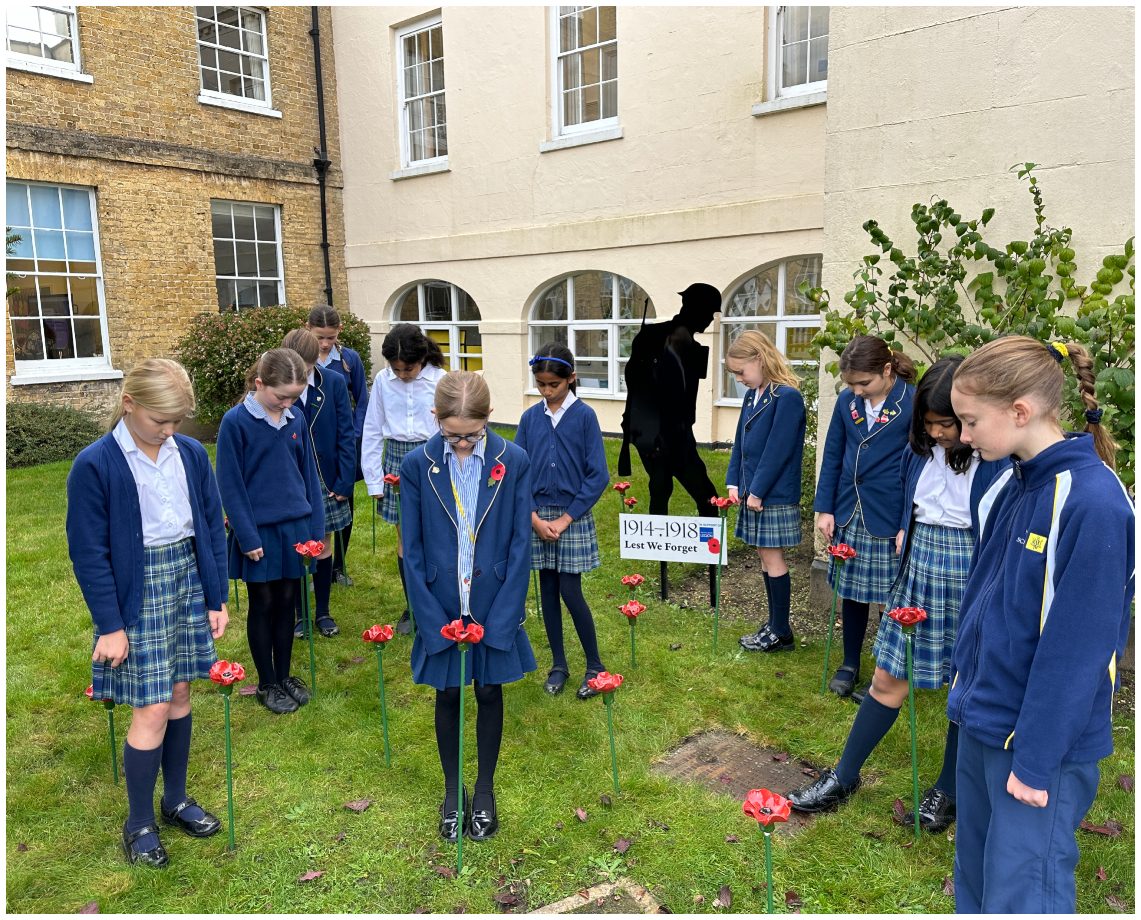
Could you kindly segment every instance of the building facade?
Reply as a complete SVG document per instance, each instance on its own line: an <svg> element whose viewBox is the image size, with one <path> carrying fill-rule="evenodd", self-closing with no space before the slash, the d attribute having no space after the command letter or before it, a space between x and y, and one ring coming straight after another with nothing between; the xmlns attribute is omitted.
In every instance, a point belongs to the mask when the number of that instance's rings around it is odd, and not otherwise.
<svg viewBox="0 0 1141 920"><path fill-rule="evenodd" d="M9 245L7 380L7 398L62 402L97 411L114 402L122 373L143 356L170 355L195 314L257 305L332 302L347 306L336 85L329 10L304 7L158 7L27 6L7 9L7 228L20 239ZM325 268L319 174L326 171L329 280ZM312 32L316 31L323 53L319 75ZM327 138L322 152L321 113Z"/></svg>
<svg viewBox="0 0 1141 920"><path fill-rule="evenodd" d="M697 440L731 440L741 400L737 385L721 371L723 349L732 335L752 326L768 331L792 359L803 360L819 317L797 289L802 280L819 284L823 246L824 137L828 68L827 7L342 7L333 9L344 158L346 263L352 310L371 324L376 340L397 320L417 321L440 341L452 366L483 370L492 390L496 420L511 423L536 399L526 359L546 340L567 342L578 359L579 395L591 402L605 431L617 432L624 401L622 370L639 323L671 317L680 307L679 291L700 280L723 291L723 314L701 339L711 348L710 372L698 402Z"/></svg>

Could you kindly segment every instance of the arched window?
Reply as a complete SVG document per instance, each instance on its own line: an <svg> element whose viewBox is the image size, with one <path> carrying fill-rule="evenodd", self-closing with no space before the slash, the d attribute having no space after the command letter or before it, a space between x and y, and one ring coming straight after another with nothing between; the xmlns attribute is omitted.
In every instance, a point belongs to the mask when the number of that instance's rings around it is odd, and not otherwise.
<svg viewBox="0 0 1141 920"><path fill-rule="evenodd" d="M545 342L556 341L566 345L575 356L580 395L620 395L625 393L624 370L632 342L640 327L644 315L651 322L656 316L653 304L643 290L630 279L607 272L585 271L562 278L545 289L534 304L530 319L530 337L532 355Z"/></svg>
<svg viewBox="0 0 1141 920"><path fill-rule="evenodd" d="M746 329L756 329L766 334L794 366L812 363L811 341L820 327L820 317L815 304L798 291L802 282L807 281L812 288L820 285L822 255L815 254L794 257L762 267L744 279L727 298L721 321L721 355L723 359L731 342ZM743 398L745 390L728 371L722 370L721 396L725 399L738 400Z"/></svg>
<svg viewBox="0 0 1141 920"><path fill-rule="evenodd" d="M483 370L482 342L478 324L481 318L476 302L463 290L453 284L438 280L429 280L413 285L397 302L393 316L394 322L408 322L417 324L427 336L437 342L447 359L447 367L452 370Z"/></svg>

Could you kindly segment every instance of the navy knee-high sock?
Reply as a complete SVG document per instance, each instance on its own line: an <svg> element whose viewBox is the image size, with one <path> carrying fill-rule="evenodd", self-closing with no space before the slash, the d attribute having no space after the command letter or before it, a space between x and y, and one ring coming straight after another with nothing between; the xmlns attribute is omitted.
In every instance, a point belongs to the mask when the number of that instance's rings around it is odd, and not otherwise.
<svg viewBox="0 0 1141 920"><path fill-rule="evenodd" d="M184 717L168 720L161 752L161 763L164 787L162 803L168 811L174 808L188 798L186 787L189 754L191 741L192 717L189 713ZM190 806L182 812L182 817L191 820L198 820L205 816L203 810L197 806Z"/></svg>
<svg viewBox="0 0 1141 920"><path fill-rule="evenodd" d="M936 788L944 792L953 800L956 795L956 772L958 733L958 723L949 722L946 737L943 765L940 775L934 784Z"/></svg>
<svg viewBox="0 0 1141 920"><path fill-rule="evenodd" d="M123 752L123 768L129 808L126 830L132 832L156 823L154 808L154 796L162 755L162 746L147 750L138 750L125 741ZM140 839L133 846L138 850L146 851L160 844L156 835L149 834Z"/></svg>
<svg viewBox="0 0 1141 920"><path fill-rule="evenodd" d="M787 572L781 576L771 576L767 577L769 596L770 617L769 624L772 632L778 636L783 637L791 634L790 619L791 589L791 576Z"/></svg>
<svg viewBox="0 0 1141 920"><path fill-rule="evenodd" d="M315 619L329 615L329 608L333 570L333 556L317 560L313 577L313 583L315 599Z"/></svg>
<svg viewBox="0 0 1141 920"><path fill-rule="evenodd" d="M771 626L772 620L772 613L773 605L772 598L771 579L767 571L762 571L763 580L768 608L768 617L762 626L761 629Z"/></svg>
<svg viewBox="0 0 1141 920"><path fill-rule="evenodd" d="M868 693L859 707L840 760L835 770L838 779L846 786L851 785L858 778L860 770L867 758L890 729L898 717L900 709L885 706Z"/></svg>
<svg viewBox="0 0 1141 920"><path fill-rule="evenodd" d="M842 664L858 669L869 616L869 604L843 598L842 603L842 626L844 655Z"/></svg>

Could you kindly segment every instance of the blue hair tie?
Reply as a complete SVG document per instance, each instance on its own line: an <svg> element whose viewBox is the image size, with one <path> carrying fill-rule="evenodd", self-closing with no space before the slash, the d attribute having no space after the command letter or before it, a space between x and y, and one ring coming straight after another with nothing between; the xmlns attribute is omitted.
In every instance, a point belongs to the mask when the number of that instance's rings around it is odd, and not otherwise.
<svg viewBox="0 0 1141 920"><path fill-rule="evenodd" d="M1095 425L1099 425L1103 416L1103 409L1099 408L1097 409L1087 409L1085 412L1085 418L1088 424Z"/></svg>
<svg viewBox="0 0 1141 920"><path fill-rule="evenodd" d="M537 363L547 361L562 364L574 370L574 364L558 357L554 356L535 356L530 359L528 363L530 367L534 367Z"/></svg>

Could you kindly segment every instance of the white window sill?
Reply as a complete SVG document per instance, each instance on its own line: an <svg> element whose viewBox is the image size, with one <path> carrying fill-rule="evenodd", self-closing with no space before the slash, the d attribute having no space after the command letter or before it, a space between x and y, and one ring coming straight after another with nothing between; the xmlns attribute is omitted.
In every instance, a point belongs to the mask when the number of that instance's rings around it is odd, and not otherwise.
<svg viewBox="0 0 1141 920"><path fill-rule="evenodd" d="M733 408L740 410L743 404L743 399L734 399L723 397L715 401L714 406L717 407Z"/></svg>
<svg viewBox="0 0 1141 920"><path fill-rule="evenodd" d="M198 97L198 103L281 119L282 113L264 104L244 99L240 97L221 97L201 93Z"/></svg>
<svg viewBox="0 0 1141 920"><path fill-rule="evenodd" d="M93 76L69 67L50 63L9 57L6 62L7 68L45 75L89 84L93 83Z"/></svg>
<svg viewBox="0 0 1141 920"><path fill-rule="evenodd" d="M445 158L440 161L404 167L390 173L390 179L394 181L420 176L446 172L450 172L449 161Z"/></svg>
<svg viewBox="0 0 1141 920"><path fill-rule="evenodd" d="M37 371L18 371L8 379L11 386L37 385L56 383L104 380L115 380L124 378L123 371L110 368L100 369L92 368L91 369L55 370L45 372Z"/></svg>
<svg viewBox="0 0 1141 920"><path fill-rule="evenodd" d="M614 126L602 129L566 135L542 142L539 146L540 153L619 139L623 138L623 130L621 126Z"/></svg>
<svg viewBox="0 0 1141 920"><path fill-rule="evenodd" d="M810 107L825 104L827 100L827 91L821 91L805 94L789 96L754 104L751 111L754 117L759 117L784 111Z"/></svg>

